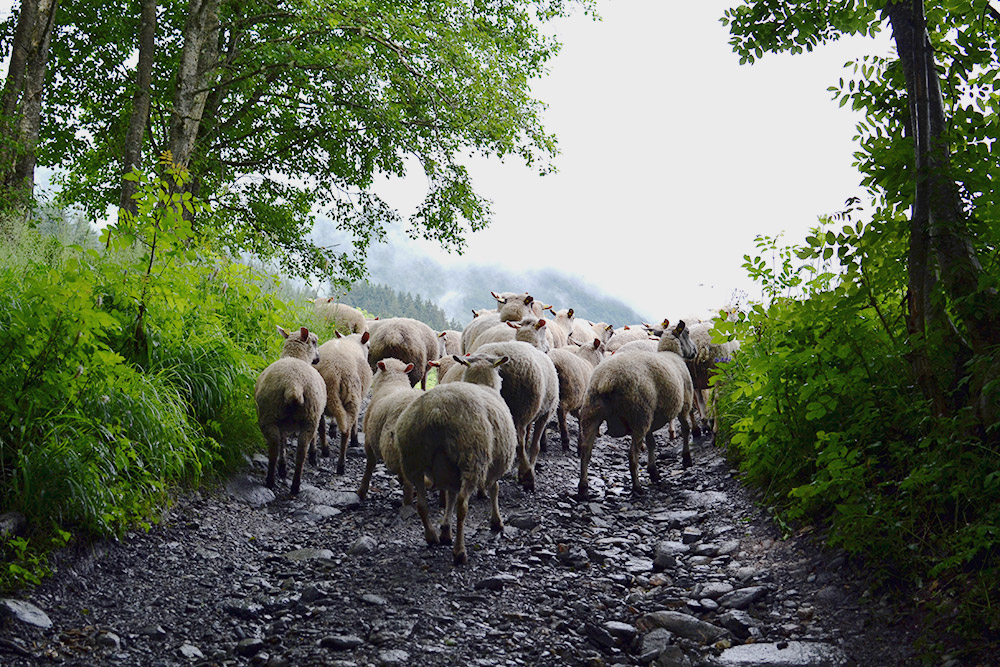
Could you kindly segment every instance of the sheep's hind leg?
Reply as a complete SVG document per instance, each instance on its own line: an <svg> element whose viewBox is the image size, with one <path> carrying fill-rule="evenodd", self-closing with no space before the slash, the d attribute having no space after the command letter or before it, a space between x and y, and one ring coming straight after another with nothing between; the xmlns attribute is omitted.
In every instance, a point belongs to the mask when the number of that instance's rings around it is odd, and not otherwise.
<svg viewBox="0 0 1000 667"><path fill-rule="evenodd" d="M687 416L682 414L679 419L682 442L682 464L683 468L689 468L692 464L692 460L690 452L690 427L687 420Z"/></svg>
<svg viewBox="0 0 1000 667"><path fill-rule="evenodd" d="M464 542L464 526L466 517L468 510L469 497L474 490L473 485L466 480L463 480L461 487L457 494L456 513L456 528L455 541L453 549L453 561L454 565L462 565L467 563L468 559Z"/></svg>
<svg viewBox="0 0 1000 667"><path fill-rule="evenodd" d="M560 406L557 411L558 423L559 423L560 435L563 452L565 453L569 452L569 444L570 440L566 418L566 411Z"/></svg>
<svg viewBox="0 0 1000 667"><path fill-rule="evenodd" d="M643 493L638 473L638 462L640 454L640 450L644 441L644 437L638 433L633 432L631 436L631 440L629 452L629 466L632 485L632 493L637 495Z"/></svg>
<svg viewBox="0 0 1000 667"><path fill-rule="evenodd" d="M304 428L300 431L297 437L296 462L290 492L293 496L299 493L302 474L307 452L312 445L316 434L316 425Z"/></svg>
<svg viewBox="0 0 1000 667"><path fill-rule="evenodd" d="M528 425L518 425L517 430L517 435L518 443L516 452L516 456L518 461L518 481L526 491L534 491L534 472L526 451Z"/></svg>
<svg viewBox="0 0 1000 667"><path fill-rule="evenodd" d="M346 429L341 429L341 438L339 456L336 470L336 474L341 475L345 473L346 452L348 443L350 436L350 428Z"/></svg>
<svg viewBox="0 0 1000 667"><path fill-rule="evenodd" d="M504 526L500 515L498 498L499 494L499 484L495 481L490 487L490 491L489 493L492 507L491 524L491 531L496 532L502 531Z"/></svg>
<svg viewBox="0 0 1000 667"><path fill-rule="evenodd" d="M414 488L416 495L416 500L417 510L424 528L425 539L428 545L434 545L439 543L439 536L436 530L432 525L430 520L426 489L423 485L416 485Z"/></svg>
<svg viewBox="0 0 1000 667"><path fill-rule="evenodd" d="M440 527L440 540L442 544L448 544L452 543L452 536L450 523L450 519L455 509L456 504L459 500L459 494L453 491L443 490L442 492L445 499L445 506Z"/></svg>
<svg viewBox="0 0 1000 667"><path fill-rule="evenodd" d="M578 488L578 497L585 500L589 494L588 469L594 445L602 420L598 418L592 418L585 416L580 423L580 440L578 446L580 462L580 476Z"/></svg>
<svg viewBox="0 0 1000 667"><path fill-rule="evenodd" d="M264 485L268 488L273 489L275 485L275 474L276 468L279 477L284 479L286 473L282 438L282 434L277 426L273 425L262 428L263 435L268 444L268 469Z"/></svg>
<svg viewBox="0 0 1000 667"><path fill-rule="evenodd" d="M661 480L658 472L656 458L656 445L653 432L651 431L646 433L645 440L647 447L647 467L650 479L652 484L657 484Z"/></svg>
<svg viewBox="0 0 1000 667"><path fill-rule="evenodd" d="M366 456L366 467L361 480L357 493L359 497L363 500L365 499L369 489L370 481L377 463L377 456L373 449L366 446L365 450Z"/></svg>

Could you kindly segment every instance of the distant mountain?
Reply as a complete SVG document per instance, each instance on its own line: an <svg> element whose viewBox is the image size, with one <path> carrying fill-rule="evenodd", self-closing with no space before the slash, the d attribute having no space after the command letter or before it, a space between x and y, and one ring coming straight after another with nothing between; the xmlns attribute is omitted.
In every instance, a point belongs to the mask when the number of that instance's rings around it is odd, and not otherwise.
<svg viewBox="0 0 1000 667"><path fill-rule="evenodd" d="M603 295L597 287L583 281L580 277L550 269L535 271L516 271L498 266L466 265L446 266L425 254L403 234L389 234L386 243L370 248L368 259L369 282L388 286L401 293L413 294L437 304L449 319L465 324L472 320L472 309L494 308L495 302L490 295L491 291L527 292L536 298L559 309L573 308L576 315L594 321L604 321L618 326L639 322L645 319L620 300ZM344 239L342 234L333 231L327 226L319 231L324 246Z"/></svg>

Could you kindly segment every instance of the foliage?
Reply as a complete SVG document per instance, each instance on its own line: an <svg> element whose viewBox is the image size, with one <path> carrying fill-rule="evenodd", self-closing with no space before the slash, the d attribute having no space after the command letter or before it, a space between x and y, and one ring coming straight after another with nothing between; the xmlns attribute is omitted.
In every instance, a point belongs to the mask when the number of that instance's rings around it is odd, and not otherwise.
<svg viewBox="0 0 1000 667"><path fill-rule="evenodd" d="M559 44L542 26L580 6L589 11L589 0L520 0L502 3L472 3L456 0L402 3L379 0L285 0L277 2L221 2L217 61L190 165L199 197L213 204L213 213L197 219L202 231L210 229L233 254L246 253L282 262L285 273L353 280L361 277L367 246L384 235L386 226L401 223L399 212L372 187L380 177L412 173L415 159L427 182L427 193L406 225L411 236L432 239L451 249L462 250L465 233L482 228L490 218L490 202L475 189L461 159L468 154L519 158L545 172L557 151L555 138L541 126L542 103L531 95L530 80L542 76ZM83 207L94 219L119 202L121 161L135 87L140 14L135 2L79 0L60 4L52 44L39 150L39 165L60 167L61 203ZM160 1L151 95L153 113L143 154L154 157L169 146L174 92L188 2ZM321 247L307 239L317 210L327 213L352 239L346 247ZM0 48L10 48L15 17L0 28Z"/></svg>
<svg viewBox="0 0 1000 667"><path fill-rule="evenodd" d="M18 243L0 244L0 436L0 507L25 514L31 528L26 542L12 542L0 547L7 569L0 573L0 587L30 583L45 572L43 553L63 531L82 537L113 535L155 521L171 487L213 477L243 462L245 455L262 447L253 398L253 385L259 371L280 354L280 340L274 325L307 325L328 337L328 326L314 318L312 310L276 299L277 280L212 252L186 222L182 212L198 209L199 203L171 190L185 172L165 162L161 176L138 175L139 216L123 219L104 233L111 249L65 245L35 230L5 219L2 232Z"/></svg>
<svg viewBox="0 0 1000 667"><path fill-rule="evenodd" d="M766 502L777 509L782 521L828 526L830 542L862 557L876 580L922 589L925 603L942 614L959 616L959 627L980 633L982 624L1000 633L1000 616L981 608L998 593L1000 496L997 472L1000 453L973 434L969 410L951 419L935 418L913 381L905 341L903 269L884 252L900 244L904 225L900 220L813 230L804 246L780 247L775 239L758 238L758 247L775 251L772 264L747 256L744 265L763 287L766 302L754 304L736 323L717 323L718 333L741 338L741 350L718 377L720 437L740 464L747 481L761 489Z"/></svg>

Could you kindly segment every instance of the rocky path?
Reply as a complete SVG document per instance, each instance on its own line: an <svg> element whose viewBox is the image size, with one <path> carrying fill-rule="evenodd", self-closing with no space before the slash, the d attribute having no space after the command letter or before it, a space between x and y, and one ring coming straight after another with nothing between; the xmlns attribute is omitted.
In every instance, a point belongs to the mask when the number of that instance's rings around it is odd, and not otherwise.
<svg viewBox="0 0 1000 667"><path fill-rule="evenodd" d="M576 500L577 458L551 449L541 457L536 493L527 494L508 479L501 486L501 507L507 526L499 536L489 531L488 500L473 500L467 525L470 564L453 567L450 547L426 547L416 513L402 506L399 485L379 467L369 499L362 505L354 492L363 468L363 454L354 450L345 476L336 476L328 459L306 473L303 493L291 500L283 487L276 499L262 486L264 457L223 489L181 496L152 531L132 533L119 543L99 545L86 556L67 557L56 575L21 601L0 606L0 663L7 665L568 665L911 665L912 638L863 596L845 557L822 550L806 538L782 540L710 441L700 439L693 447L695 467L679 469L679 444L667 442L665 431L658 434L662 482L639 497L629 494L626 442L600 438L592 464L590 500Z"/></svg>

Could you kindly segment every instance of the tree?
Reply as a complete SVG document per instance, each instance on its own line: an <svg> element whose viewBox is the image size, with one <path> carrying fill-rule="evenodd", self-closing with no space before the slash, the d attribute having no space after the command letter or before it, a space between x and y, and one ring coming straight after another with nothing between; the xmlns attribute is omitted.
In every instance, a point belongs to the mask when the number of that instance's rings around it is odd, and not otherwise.
<svg viewBox="0 0 1000 667"><path fill-rule="evenodd" d="M29 202L33 194L36 162L36 145L39 139L42 101L50 41L60 0L24 0L21 4L10 50L10 62L0 105L0 187L4 191L0 195L0 203L11 208L20 208Z"/></svg>
<svg viewBox="0 0 1000 667"><path fill-rule="evenodd" d="M867 111L867 118L859 126L859 165L876 207L875 220L890 220L909 209L907 318L911 366L919 386L938 414L949 414L969 404L977 407L982 425L997 424L997 405L981 390L1000 373L994 354L1000 342L1000 301L996 281L997 203L991 183L996 167L989 148L1000 135L992 73L997 69L998 14L986 0L962 3L913 0L852 3L781 2L761 0L748 2L727 11L724 20L730 27L733 46L744 62L752 62L766 51L803 52L845 34L874 35L886 23L892 32L897 60L867 59L854 65L861 77L840 90L842 102ZM984 268L981 257L986 256L990 265Z"/></svg>
<svg viewBox="0 0 1000 667"><path fill-rule="evenodd" d="M404 176L413 157L427 177L427 195L409 222L411 234L437 240L450 249L461 249L465 233L482 227L490 220L489 202L475 190L460 157L471 152L500 157L516 155L545 172L557 145L540 123L541 102L531 97L528 81L541 75L559 44L540 30L542 23L568 13L576 0L520 0L498 3L439 0L407 4L382 0L286 0L279 2L220 0L161 1L150 90L151 109L142 156L147 168L164 149L191 171L193 192L213 205L213 217L198 220L196 226L232 249L278 260L292 273L351 278L360 275L368 243L383 236L386 225L401 222L398 212L372 189L382 175ZM52 76L39 148L41 163L62 166L62 202L82 206L96 215L121 202L121 171L111 165L129 164L133 158L123 159L128 131L130 102L142 89L133 61L141 32L134 2L67 1L53 40ZM313 217L322 211L354 235L350 248L318 248L309 239Z"/></svg>

